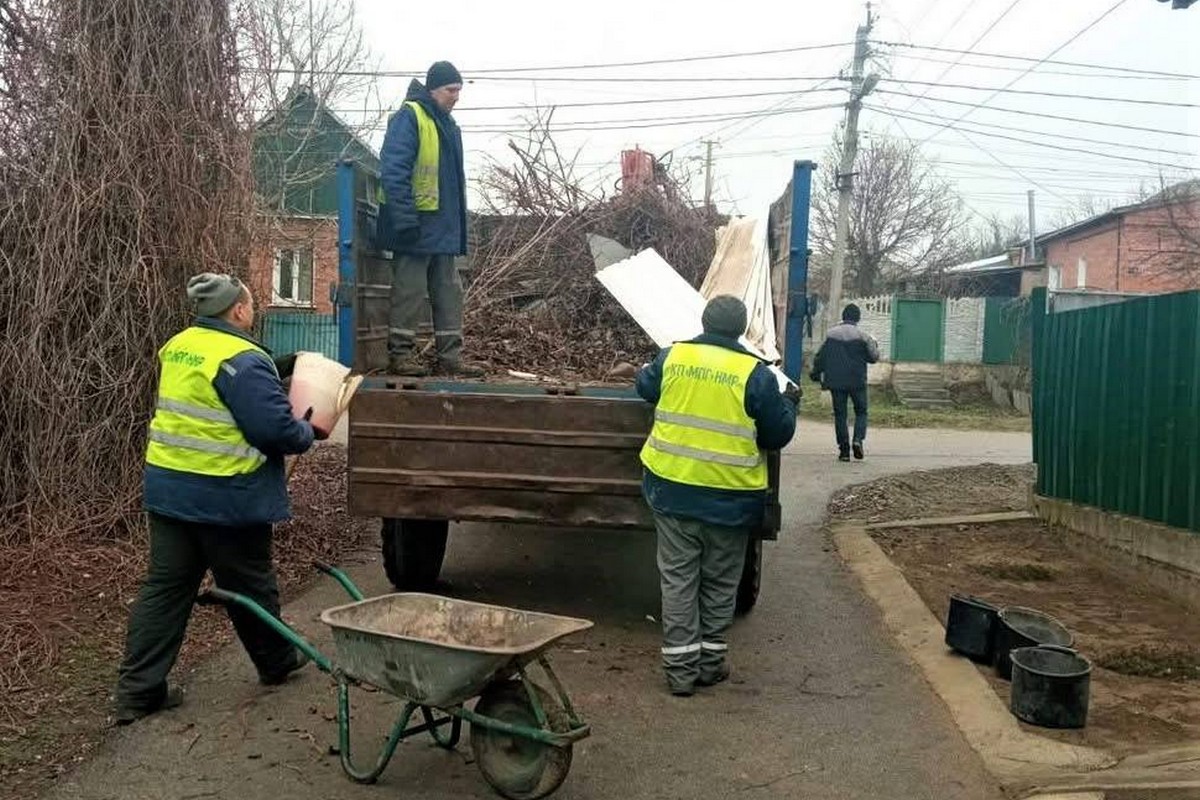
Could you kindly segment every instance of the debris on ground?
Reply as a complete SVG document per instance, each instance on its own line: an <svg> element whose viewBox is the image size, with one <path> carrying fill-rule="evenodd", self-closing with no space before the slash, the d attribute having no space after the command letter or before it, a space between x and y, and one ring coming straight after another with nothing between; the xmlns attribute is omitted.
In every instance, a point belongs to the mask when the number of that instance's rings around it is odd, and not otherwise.
<svg viewBox="0 0 1200 800"><path fill-rule="evenodd" d="M981 465L943 470L921 471L888 477L871 483L853 486L839 491L828 505L828 513L834 518L872 523L910 519L1025 510L1028 506L1028 493L1034 478L1034 465Z"/></svg>
<svg viewBox="0 0 1200 800"><path fill-rule="evenodd" d="M108 722L112 688L123 647L126 618L144 574L147 554L144 531L78 548L62 548L45 539L31 547L0 549L0 646L6 656L0 660L0 782L13 797L29 797L95 748ZM294 519L277 527L273 545L281 592L285 599L299 595L316 577L311 561L318 559L338 563L372 544L377 529L371 520L351 518L346 507L346 450L336 445L320 445L301 458L290 482ZM232 630L221 609L196 607L175 674L183 677L202 657L233 639Z"/></svg>

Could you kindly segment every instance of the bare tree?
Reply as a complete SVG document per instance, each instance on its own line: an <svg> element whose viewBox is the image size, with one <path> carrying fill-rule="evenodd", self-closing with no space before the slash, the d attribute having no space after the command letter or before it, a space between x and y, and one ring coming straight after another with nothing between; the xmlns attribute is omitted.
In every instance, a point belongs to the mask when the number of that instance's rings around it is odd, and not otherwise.
<svg viewBox="0 0 1200 800"><path fill-rule="evenodd" d="M1026 218L1018 214L1006 215L994 213L980 220L976 228L974 254L976 258L984 258L1004 253L1010 248L1025 244L1028 238L1028 223Z"/></svg>
<svg viewBox="0 0 1200 800"><path fill-rule="evenodd" d="M858 155L851 207L845 291L862 296L877 293L918 275L935 274L970 254L967 225L961 201L950 183L935 172L933 166L913 145L878 136L870 137ZM813 240L824 261L833 251L837 201L837 178L833 171L822 171L813 205ZM829 161L834 164L841 145L835 140Z"/></svg>
<svg viewBox="0 0 1200 800"><path fill-rule="evenodd" d="M328 110L360 104L362 111L340 119L360 139L377 125L383 113L376 95L374 114L369 104L375 84L373 62L357 17L354 0L239 0L238 41L243 70L243 89L249 114L255 121L259 175L270 173L271 181L261 181L258 189L263 207L285 211L288 193L325 179L341 153L324 136L323 116Z"/></svg>

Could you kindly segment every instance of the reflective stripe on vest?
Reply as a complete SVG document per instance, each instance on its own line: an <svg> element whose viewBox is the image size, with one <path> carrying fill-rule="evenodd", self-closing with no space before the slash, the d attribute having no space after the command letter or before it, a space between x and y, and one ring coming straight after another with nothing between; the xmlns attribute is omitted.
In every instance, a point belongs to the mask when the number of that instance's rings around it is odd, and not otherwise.
<svg viewBox="0 0 1200 800"><path fill-rule="evenodd" d="M655 424L641 452L641 459L647 469L660 477L680 483L711 488L742 490L761 490L767 488L768 480L766 464L757 445L755 423L745 410L746 383L759 361L753 356L712 345L682 343L673 346L664 364L660 398L655 411Z"/></svg>
<svg viewBox="0 0 1200 800"><path fill-rule="evenodd" d="M266 461L265 456L249 444L213 386L213 381L224 362L250 349L267 354L253 343L230 333L208 328L190 327L168 341L159 352L161 368L156 412L151 422L146 455L148 464L172 470L210 476L230 476L254 472Z"/></svg>

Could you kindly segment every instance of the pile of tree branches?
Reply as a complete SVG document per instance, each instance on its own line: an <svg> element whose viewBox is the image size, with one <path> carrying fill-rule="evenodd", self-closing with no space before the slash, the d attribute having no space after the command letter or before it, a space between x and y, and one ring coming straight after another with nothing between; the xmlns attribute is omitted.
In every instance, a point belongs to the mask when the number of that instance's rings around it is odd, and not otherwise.
<svg viewBox="0 0 1200 800"><path fill-rule="evenodd" d="M653 181L638 187L623 187L610 198L578 176L575 159L564 157L554 143L548 118L538 120L525 140L511 143L512 163L492 163L481 182L489 209L473 219L471 279L467 294L466 329L471 356L486 361L497 371L514 370L565 380L602 381L621 363L641 364L657 351L653 343L597 280L587 236L594 234L615 240L634 253L652 247L692 285L699 287L715 252L716 229L726 221L710 208L695 207L686 198L683 179L658 166Z"/></svg>
<svg viewBox="0 0 1200 800"><path fill-rule="evenodd" d="M157 347L189 320L183 291L187 276L204 270L236 272L245 264L250 203L248 138L241 114L233 29L226 0L4 0L0 14L0 334L0 546L53 536L89 536L122 529L137 512L146 424L152 411Z"/></svg>

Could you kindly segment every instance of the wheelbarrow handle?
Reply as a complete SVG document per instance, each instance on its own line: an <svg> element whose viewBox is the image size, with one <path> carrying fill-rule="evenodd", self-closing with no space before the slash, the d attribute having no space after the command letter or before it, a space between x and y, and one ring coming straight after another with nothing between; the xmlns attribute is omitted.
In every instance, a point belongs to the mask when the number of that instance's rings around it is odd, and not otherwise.
<svg viewBox="0 0 1200 800"><path fill-rule="evenodd" d="M216 587L213 587L198 594L195 600L196 605L211 606L216 606L220 605L225 606L237 604L238 595Z"/></svg>
<svg viewBox="0 0 1200 800"><path fill-rule="evenodd" d="M362 601L365 597L353 581L341 570L321 560L314 560L313 565L315 569L335 579L351 597L354 601Z"/></svg>
<svg viewBox="0 0 1200 800"><path fill-rule="evenodd" d="M322 671L331 672L333 664L299 633L254 600L241 594L213 587L198 594L194 602L200 605L222 605L228 608L240 607L256 617L261 622L272 629L280 636L311 658Z"/></svg>

